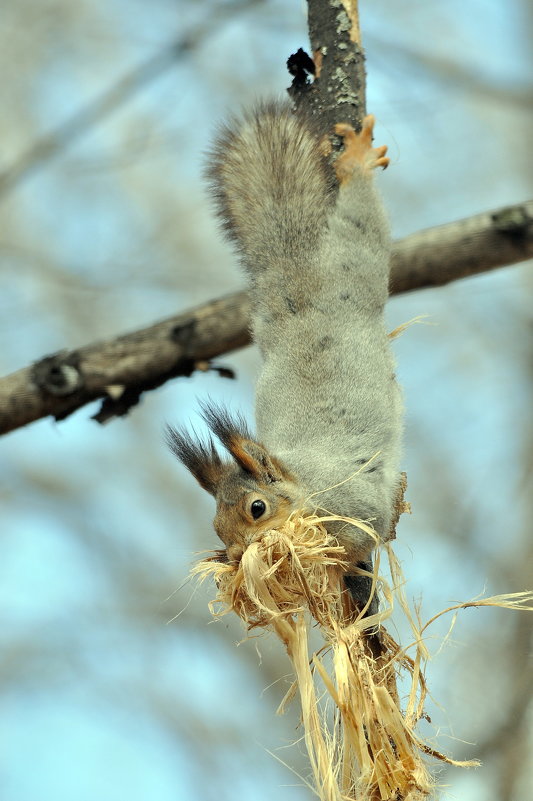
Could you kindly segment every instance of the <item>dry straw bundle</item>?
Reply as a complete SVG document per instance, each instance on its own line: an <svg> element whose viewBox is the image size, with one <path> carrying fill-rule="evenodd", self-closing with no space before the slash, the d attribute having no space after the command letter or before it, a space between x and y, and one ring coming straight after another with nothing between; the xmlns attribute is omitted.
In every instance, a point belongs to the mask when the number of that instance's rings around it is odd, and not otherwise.
<svg viewBox="0 0 533 801"><path fill-rule="evenodd" d="M377 801L385 798L397 801L424 799L431 794L434 784L423 758L424 753L464 768L476 762L456 762L423 744L414 729L422 716L426 691L423 668L428 655L422 639L424 629L416 624L403 595L401 570L389 544L383 546L389 558L393 587L379 577L379 552L373 577L374 587L379 586L386 608L378 614L363 618L365 610L355 611L343 586L342 576L347 567L344 550L324 527L330 520L341 520L376 535L368 524L346 518L293 515L282 528L265 532L248 545L239 563L228 563L223 550L194 565L192 573L202 579L213 576L219 591L209 607L216 616L234 610L250 629L260 627L273 630L283 642L294 667L295 680L277 712L282 712L297 690L300 697L304 737L312 769L313 787L321 801ZM381 626L398 601L413 629L412 658ZM531 594L522 593L471 602L455 607L489 605L525 608ZM400 708L395 678L405 671L412 681L405 711ZM321 651L309 654L309 629L315 620L326 641Z"/></svg>

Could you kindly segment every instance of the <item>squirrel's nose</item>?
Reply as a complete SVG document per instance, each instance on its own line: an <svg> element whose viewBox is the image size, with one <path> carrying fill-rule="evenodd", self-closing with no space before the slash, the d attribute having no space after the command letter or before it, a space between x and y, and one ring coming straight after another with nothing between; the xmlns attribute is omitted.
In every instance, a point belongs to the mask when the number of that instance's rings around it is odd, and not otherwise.
<svg viewBox="0 0 533 801"><path fill-rule="evenodd" d="M235 544L234 545L228 546L226 550L229 563L230 562L234 562L238 563L240 561L243 554L243 546Z"/></svg>

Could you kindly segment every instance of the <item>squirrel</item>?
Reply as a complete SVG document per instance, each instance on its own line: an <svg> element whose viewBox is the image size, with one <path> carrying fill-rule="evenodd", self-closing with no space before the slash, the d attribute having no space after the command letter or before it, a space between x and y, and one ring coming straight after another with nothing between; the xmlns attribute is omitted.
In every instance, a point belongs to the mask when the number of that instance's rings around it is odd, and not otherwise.
<svg viewBox="0 0 533 801"><path fill-rule="evenodd" d="M252 304L252 331L263 360L256 390L256 438L251 434L243 418L209 403L203 405L203 415L208 427L232 458L223 461L210 437L202 442L183 429L167 427L170 449L217 502L214 528L225 546L228 561L238 561L247 545L267 530L283 524L294 510L305 508L372 522L378 538L388 539L400 482L399 463L402 429L402 404L384 320L384 307L387 300L391 243L388 222L371 174L376 167L387 167L386 146L372 148L373 116L365 117L360 133L344 122L334 127L344 146L331 169L311 120L286 103L265 103L226 124L215 142L207 171L226 232L237 248L248 277ZM326 526L346 551L350 566L372 570L371 553L377 541L359 528L337 521ZM357 604L368 604L367 614L377 611L377 600L369 600L371 577L349 567L344 581Z"/></svg>

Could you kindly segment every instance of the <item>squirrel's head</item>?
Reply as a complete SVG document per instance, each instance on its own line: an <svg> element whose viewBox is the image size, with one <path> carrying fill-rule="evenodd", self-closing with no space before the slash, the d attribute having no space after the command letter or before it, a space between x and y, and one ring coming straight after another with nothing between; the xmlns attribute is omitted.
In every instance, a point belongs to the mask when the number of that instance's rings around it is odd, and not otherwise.
<svg viewBox="0 0 533 801"><path fill-rule="evenodd" d="M267 530L281 526L303 500L303 491L292 474L261 444L251 437L243 417L233 417L225 410L212 405L203 405L203 416L208 426L232 458L228 461L221 458L211 437L203 441L193 437L185 430L167 426L167 439L170 449L188 469L204 489L214 496L217 506L214 524L216 532L226 547L229 561L238 561L245 547Z"/></svg>

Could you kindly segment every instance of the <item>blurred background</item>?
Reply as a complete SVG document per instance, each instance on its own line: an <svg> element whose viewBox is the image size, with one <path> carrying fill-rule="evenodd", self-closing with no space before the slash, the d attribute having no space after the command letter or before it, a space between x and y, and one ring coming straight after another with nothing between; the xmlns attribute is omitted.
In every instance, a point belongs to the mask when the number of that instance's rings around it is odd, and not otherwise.
<svg viewBox="0 0 533 801"><path fill-rule="evenodd" d="M307 767L296 710L280 719L273 714L290 681L288 662L279 645L268 636L243 642L243 629L230 615L212 624L207 606L214 589L186 581L195 553L218 546L211 525L215 505L166 451L161 431L165 422L197 422L198 399L209 395L252 417L258 353L253 347L219 360L238 374L234 382L210 373L177 380L147 395L131 415L102 427L90 420L96 404L57 424L48 418L4 437L0 446L0 797L5 801L179 801L187 799L303 801L312 797L304 783ZM204 1L162 0L3 0L0 12L1 107L0 184L0 372L4 375L54 351L121 334L243 286L233 253L218 233L200 171L216 121L259 96L282 94L289 81L283 64L290 53L307 46L305 4L297 0ZM394 343L407 411L404 463L414 515L401 519L396 549L408 580L406 590L425 620L453 602L532 587L533 344L533 271L527 263L443 287L393 298L388 309L390 328L424 313L429 324L413 326ZM532 7L528 0L360 1L360 14L368 67L368 107L377 117L376 139L389 144L392 168L378 177L396 236L527 199L533 191ZM526 799L531 783L529 616L525 613L486 609L464 611L443 647L450 619L442 619L429 630L429 723L422 730L432 743L458 759L480 757L484 767L468 771L436 765L442 797L466 801ZM409 642L400 620L391 632Z"/></svg>

